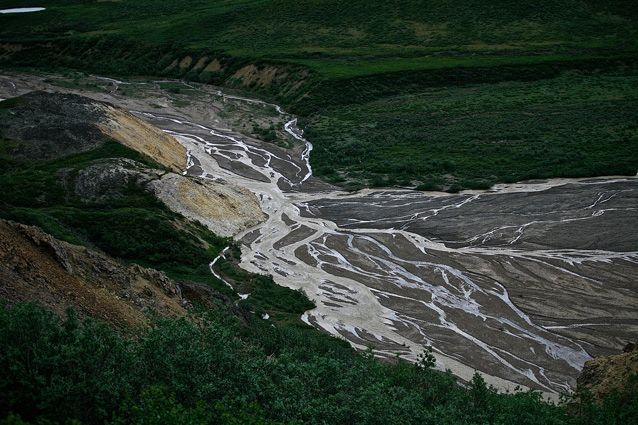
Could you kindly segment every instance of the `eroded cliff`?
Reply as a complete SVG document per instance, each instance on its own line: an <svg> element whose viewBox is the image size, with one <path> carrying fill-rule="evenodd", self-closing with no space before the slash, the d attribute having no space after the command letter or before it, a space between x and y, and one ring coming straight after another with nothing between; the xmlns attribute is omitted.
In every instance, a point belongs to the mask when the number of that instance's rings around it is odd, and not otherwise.
<svg viewBox="0 0 638 425"><path fill-rule="evenodd" d="M133 184L144 188L152 193L173 211L203 224L213 232L224 237L232 236L263 221L265 217L260 208L257 198L248 190L231 184L195 179L180 175L186 165L186 149L174 138L127 111L109 104L77 95L37 91L3 102L0 136L10 141L6 144L5 153L22 160L48 160L95 149L111 138L135 150L172 172L155 169L128 159L99 160L87 167L76 172L71 176L61 173L61 180L81 198L87 201L96 201L118 196L128 185Z"/></svg>
<svg viewBox="0 0 638 425"><path fill-rule="evenodd" d="M186 149L172 137L142 120L129 112L106 103L69 93L53 93L41 91L35 91L4 102L0 131L1 136L16 142L9 153L14 156L29 160L58 158L69 154L87 151L95 148L109 139L113 139L146 155L158 163L179 172L186 166Z"/></svg>
<svg viewBox="0 0 638 425"><path fill-rule="evenodd" d="M585 363L582 372L577 381L579 389L588 391L594 395L597 399L602 400L609 396L612 392L617 391L626 393L632 390L634 391L638 390L638 344L634 343L630 343L625 346L620 354L614 356L602 357L598 357Z"/></svg>
<svg viewBox="0 0 638 425"><path fill-rule="evenodd" d="M163 315L174 317L185 314L190 302L182 296L180 286L161 272L131 264L120 263L97 251L60 241L45 233L39 228L0 219L0 298L13 302L35 300L60 314L69 306L73 306L80 315L101 319L111 323L132 325L145 322L145 310L152 309Z"/></svg>

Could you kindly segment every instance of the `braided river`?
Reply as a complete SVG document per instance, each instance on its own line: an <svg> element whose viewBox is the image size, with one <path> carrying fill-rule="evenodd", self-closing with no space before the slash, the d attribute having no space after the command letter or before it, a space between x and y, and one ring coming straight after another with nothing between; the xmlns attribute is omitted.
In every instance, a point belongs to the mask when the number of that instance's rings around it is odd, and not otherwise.
<svg viewBox="0 0 638 425"><path fill-rule="evenodd" d="M295 117L261 101L228 95L209 87L193 85L188 107L150 107L162 95L156 87L155 98L128 99L118 93L126 82L111 80L115 89L99 98L125 108L170 134L188 149L186 174L247 187L257 196L268 220L235 236L242 246L242 267L248 271L271 274L279 285L303 290L318 306L301 317L307 324L349 341L358 350L373 346L376 357L391 359L399 356L414 362L426 347L432 347L439 369L449 369L462 380L468 380L478 370L489 383L504 391L520 386L537 389L549 395L572 389L584 362L596 356L616 353L638 333L638 177L543 180L496 186L489 190L444 194L392 188L344 192L313 177L309 159L313 148L296 124ZM287 149L244 135L225 122L222 109L230 107L273 108L284 125L281 131L295 146Z"/></svg>

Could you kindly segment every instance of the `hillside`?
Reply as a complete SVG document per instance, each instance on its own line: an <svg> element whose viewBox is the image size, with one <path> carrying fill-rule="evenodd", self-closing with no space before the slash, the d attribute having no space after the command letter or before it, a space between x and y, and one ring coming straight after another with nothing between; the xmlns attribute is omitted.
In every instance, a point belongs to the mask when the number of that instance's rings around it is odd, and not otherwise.
<svg viewBox="0 0 638 425"><path fill-rule="evenodd" d="M217 300L229 306L231 300L210 289L207 285L184 281L178 283L170 279L163 273L156 270L119 262L98 251L60 241L45 233L39 228L20 224L12 221L0 220L0 256L2 263L0 270L0 297L5 302L15 303L35 300L60 315L64 315L67 308L72 306L82 319L90 317L118 326L131 326L145 324L148 319L147 313L152 310L163 316L176 318L187 314L188 308L195 304L214 305L213 300Z"/></svg>
<svg viewBox="0 0 638 425"><path fill-rule="evenodd" d="M41 12L0 16L0 65L52 68L69 68L103 74L171 76L244 90L271 99L308 118L303 123L311 132L316 149L311 161L322 178L352 190L367 186L400 186L431 190L457 191L463 188L485 188L495 183L537 178L636 174L636 117L637 5L631 1L542 1L525 3L502 0L479 6L470 1L434 2L387 2L318 0L300 3L288 0L198 1L187 4L175 1L109 2L58 0ZM24 2L4 1L4 7L25 6ZM485 158L487 163L476 163L475 158Z"/></svg>

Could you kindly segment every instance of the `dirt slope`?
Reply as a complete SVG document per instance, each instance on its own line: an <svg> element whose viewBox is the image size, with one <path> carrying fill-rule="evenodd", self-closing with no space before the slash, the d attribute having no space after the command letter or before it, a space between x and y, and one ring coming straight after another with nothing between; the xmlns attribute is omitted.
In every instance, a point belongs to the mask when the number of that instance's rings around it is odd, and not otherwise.
<svg viewBox="0 0 638 425"><path fill-rule="evenodd" d="M583 370L577 382L580 389L585 389L592 393L597 399L603 399L615 390L623 391L628 390L627 385L633 385L635 391L638 384L638 380L634 379L632 383L627 383L627 379L633 375L638 375L638 344L630 343L625 346L620 355L605 357L598 357L585 363Z"/></svg>
<svg viewBox="0 0 638 425"><path fill-rule="evenodd" d="M53 159L70 154L94 149L108 139L115 139L127 146L145 154L157 162L177 172L182 172L186 165L186 149L171 136L142 120L129 112L106 103L69 93L52 93L41 91L34 91L12 100L12 108L3 110L0 122L0 135L17 142L11 154L26 159Z"/></svg>
<svg viewBox="0 0 638 425"><path fill-rule="evenodd" d="M145 322L144 310L153 309L163 315L177 316L185 313L190 303L181 296L181 287L162 272L133 265L119 263L99 252L57 240L36 227L0 220L0 298L12 301L23 301L36 300L62 315L67 306L74 306L81 315L94 317L116 324L135 324Z"/></svg>

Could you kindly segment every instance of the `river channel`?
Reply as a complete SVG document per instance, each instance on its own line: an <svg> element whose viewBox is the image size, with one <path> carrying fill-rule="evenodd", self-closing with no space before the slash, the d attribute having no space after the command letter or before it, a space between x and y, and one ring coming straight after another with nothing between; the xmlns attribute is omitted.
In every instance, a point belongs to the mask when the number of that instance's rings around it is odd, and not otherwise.
<svg viewBox="0 0 638 425"><path fill-rule="evenodd" d="M229 95L205 86L190 87L198 95L190 97L188 107L172 107L170 102L157 107L158 97L170 95L156 88L154 97L134 99L120 95L123 82L112 81L111 93L94 95L129 110L172 135L189 150L186 174L244 186L256 194L268 219L262 224L235 236L242 244L242 267L249 271L271 274L280 285L304 290L318 306L303 316L304 321L330 334L344 338L362 351L372 344L377 357L416 360L426 347L432 346L440 369L449 369L460 378L468 381L477 370L496 388L513 390L517 384L551 394L572 389L584 362L596 356L616 353L638 334L638 178L624 177L537 181L497 186L490 190L443 194L391 188L347 193L314 178L309 162L312 146L296 125L296 119L273 105ZM246 136L228 124L222 106L274 108L284 126L282 131L296 146L287 149ZM8 78L0 97L9 97ZM9 81L20 88L20 81Z"/></svg>

